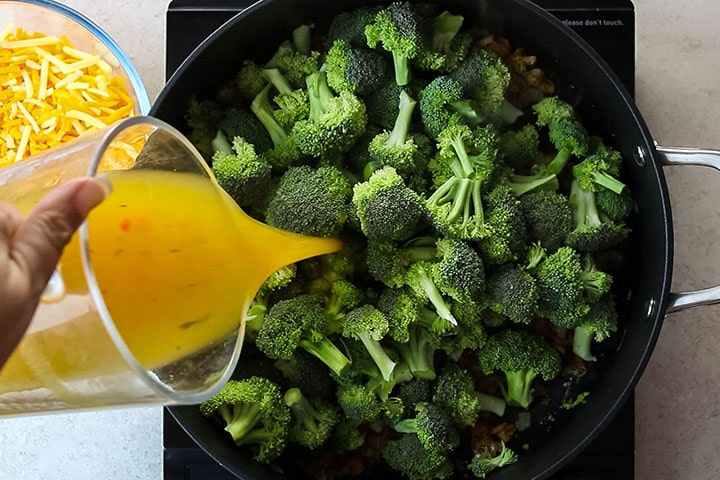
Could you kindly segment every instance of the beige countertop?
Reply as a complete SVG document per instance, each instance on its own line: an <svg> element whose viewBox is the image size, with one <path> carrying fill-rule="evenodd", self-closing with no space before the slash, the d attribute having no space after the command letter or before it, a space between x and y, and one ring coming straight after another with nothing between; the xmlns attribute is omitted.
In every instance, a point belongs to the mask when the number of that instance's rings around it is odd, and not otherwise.
<svg viewBox="0 0 720 480"><path fill-rule="evenodd" d="M720 479L720 404L720 384L715 377L720 371L720 307L704 307L667 316L654 354L636 390L636 478L640 480L686 479ZM657 142L664 146L720 147L720 3L712 0L635 0L637 15L636 101ZM161 478L161 411L158 407L7 420L0 423L0 479L23 480L28 478L85 479L128 479L157 480ZM669 168L665 171L670 187L675 229L674 290L698 289L720 283L720 252L714 246L720 231L720 175L703 168ZM164 85L165 13L169 0L127 0L118 3L105 0L66 0L66 4L82 12L104 28L129 53L147 87L152 101Z"/></svg>

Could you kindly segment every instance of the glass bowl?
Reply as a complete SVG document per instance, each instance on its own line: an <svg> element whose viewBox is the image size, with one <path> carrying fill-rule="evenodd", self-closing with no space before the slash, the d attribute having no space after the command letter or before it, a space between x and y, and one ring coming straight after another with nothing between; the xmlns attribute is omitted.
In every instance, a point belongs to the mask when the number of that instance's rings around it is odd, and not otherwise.
<svg viewBox="0 0 720 480"><path fill-rule="evenodd" d="M0 30L10 23L31 33L35 32L59 37L65 35L76 48L85 52L99 55L102 60L112 67L112 74L121 79L129 96L135 100L134 115L146 115L150 108L150 101L145 87L138 73L127 54L120 47L102 28L80 13L60 3L50 0L0 0Z"/></svg>

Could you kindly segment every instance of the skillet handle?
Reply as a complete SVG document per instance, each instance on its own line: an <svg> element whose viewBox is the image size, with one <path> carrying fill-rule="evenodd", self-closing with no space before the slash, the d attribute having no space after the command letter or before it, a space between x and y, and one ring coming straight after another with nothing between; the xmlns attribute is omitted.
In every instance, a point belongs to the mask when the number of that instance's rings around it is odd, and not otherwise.
<svg viewBox="0 0 720 480"><path fill-rule="evenodd" d="M720 150L714 150L679 147L669 147L655 146L662 166L704 166L713 168L720 171ZM670 292L666 313L671 313L695 307L720 303L720 285L704 289L684 292Z"/></svg>

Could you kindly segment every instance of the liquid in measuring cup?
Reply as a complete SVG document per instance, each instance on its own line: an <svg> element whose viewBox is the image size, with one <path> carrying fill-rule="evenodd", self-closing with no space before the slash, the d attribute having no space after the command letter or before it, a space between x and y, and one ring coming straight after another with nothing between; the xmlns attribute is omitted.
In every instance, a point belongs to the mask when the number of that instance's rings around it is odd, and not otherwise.
<svg viewBox="0 0 720 480"><path fill-rule="evenodd" d="M176 362L219 343L237 333L248 305L265 279L279 268L306 258L340 250L340 240L307 237L272 228L249 217L208 178L196 174L137 169L107 173L113 185L112 194L89 215L87 225L87 252L95 283L114 325L130 352L143 368L153 370ZM88 382L111 375L118 366L118 355L107 354L114 347L97 312L90 312L88 305L92 301L81 254L80 236L76 234L66 248L55 274L49 283L37 313L53 319L32 327L0 373L0 406L3 393L51 387L60 397L78 395L73 382Z"/></svg>

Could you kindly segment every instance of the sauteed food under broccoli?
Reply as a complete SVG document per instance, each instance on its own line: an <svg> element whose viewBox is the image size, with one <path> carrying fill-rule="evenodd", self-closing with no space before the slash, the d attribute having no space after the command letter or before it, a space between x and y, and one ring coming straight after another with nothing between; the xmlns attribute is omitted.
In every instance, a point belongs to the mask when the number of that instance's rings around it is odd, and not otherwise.
<svg viewBox="0 0 720 480"><path fill-rule="evenodd" d="M200 405L201 412L228 432L228 437L260 462L279 464L297 478L301 469L312 478L339 478L391 470L412 480L447 478L454 474L481 478L524 455L523 430L546 419L541 408L582 403L588 394L582 391L576 400L551 397L551 383L573 383L594 361L600 344L618 331L617 290L607 256L623 248L634 206L632 195L621 179L622 155L586 128L574 107L557 96L533 57L490 33L466 27L463 17L434 5L397 2L382 6L361 8L335 16L327 32L301 24L270 58L246 58L234 79L211 99L193 98L187 111L188 136L211 164L219 183L249 214L276 227L314 236L336 236L344 240L343 251L286 267L267 280L248 311L243 359L235 377L216 397Z"/></svg>

